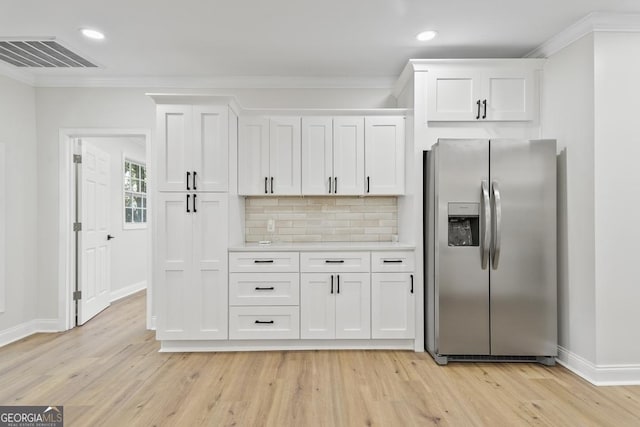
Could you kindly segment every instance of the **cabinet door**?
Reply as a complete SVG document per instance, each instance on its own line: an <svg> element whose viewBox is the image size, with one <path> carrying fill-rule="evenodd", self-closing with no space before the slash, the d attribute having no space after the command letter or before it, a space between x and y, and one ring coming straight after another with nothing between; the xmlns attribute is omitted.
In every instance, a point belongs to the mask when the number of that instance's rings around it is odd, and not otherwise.
<svg viewBox="0 0 640 427"><path fill-rule="evenodd" d="M192 279L192 257L193 245L192 214L186 212L187 204L186 193L157 193L155 217L157 223L155 261L154 293L157 293L158 308L157 313L157 338L163 340L183 339L190 331L191 290L190 286Z"/></svg>
<svg viewBox="0 0 640 427"><path fill-rule="evenodd" d="M367 339L371 338L370 318L370 273L344 273L335 275L336 279L335 310L335 338L340 339Z"/></svg>
<svg viewBox="0 0 640 427"><path fill-rule="evenodd" d="M227 194L206 193L194 195L193 210L193 277L189 286L191 287L189 311L192 320L191 331L186 339L227 339L228 299L227 248L228 198Z"/></svg>
<svg viewBox="0 0 640 427"><path fill-rule="evenodd" d="M533 120L535 116L536 105L535 74L532 70L514 70L492 69L485 72L483 83L483 99L487 100L486 120L505 121L522 121Z"/></svg>
<svg viewBox="0 0 640 427"><path fill-rule="evenodd" d="M157 109L157 133L158 137L157 156L157 171L156 175L157 189L161 191L187 191L186 173L191 170L192 134L192 107L180 105L159 105Z"/></svg>
<svg viewBox="0 0 640 427"><path fill-rule="evenodd" d="M333 119L333 145L334 193L340 195L364 195L364 117L337 117Z"/></svg>
<svg viewBox="0 0 640 427"><path fill-rule="evenodd" d="M265 195L268 191L267 182L269 175L269 120L262 117L239 117L238 165L238 191L240 195Z"/></svg>
<svg viewBox="0 0 640 427"><path fill-rule="evenodd" d="M269 152L269 168L270 172L269 183L269 192L278 195L301 195L301 144L300 121L300 117L275 117L270 119Z"/></svg>
<svg viewBox="0 0 640 427"><path fill-rule="evenodd" d="M228 169L229 165L228 146L228 106L194 106L193 111L193 140L192 163L191 167L193 175L191 183L191 190L201 192L228 192Z"/></svg>
<svg viewBox="0 0 640 427"><path fill-rule="evenodd" d="M393 338L404 339L415 337L415 303L413 290L412 275L405 273L373 273L371 286L372 326L372 338L377 339Z"/></svg>
<svg viewBox="0 0 640 427"><path fill-rule="evenodd" d="M478 71L471 69L460 70L452 69L437 69L427 73L427 121L476 121L478 116L478 107L477 103L481 97L481 76Z"/></svg>
<svg viewBox="0 0 640 427"><path fill-rule="evenodd" d="M336 318L336 314L335 293L332 293L331 285L332 275L323 273L305 273L301 275L300 303L301 339L332 339L336 338L335 332Z"/></svg>
<svg viewBox="0 0 640 427"><path fill-rule="evenodd" d="M302 195L323 195L330 194L334 184L329 182L333 175L333 142L332 117L302 117L302 141L301 145L302 159Z"/></svg>
<svg viewBox="0 0 640 427"><path fill-rule="evenodd" d="M402 195L404 191L405 161L405 117L365 117L365 193L375 195Z"/></svg>

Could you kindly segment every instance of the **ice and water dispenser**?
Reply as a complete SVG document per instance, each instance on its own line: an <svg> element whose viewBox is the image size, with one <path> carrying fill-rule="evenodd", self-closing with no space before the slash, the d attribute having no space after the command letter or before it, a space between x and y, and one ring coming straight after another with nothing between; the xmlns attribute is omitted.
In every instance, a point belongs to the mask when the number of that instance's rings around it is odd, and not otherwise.
<svg viewBox="0 0 640 427"><path fill-rule="evenodd" d="M473 203L449 202L448 205L448 246L479 246L480 236L479 228L480 220L480 203Z"/></svg>

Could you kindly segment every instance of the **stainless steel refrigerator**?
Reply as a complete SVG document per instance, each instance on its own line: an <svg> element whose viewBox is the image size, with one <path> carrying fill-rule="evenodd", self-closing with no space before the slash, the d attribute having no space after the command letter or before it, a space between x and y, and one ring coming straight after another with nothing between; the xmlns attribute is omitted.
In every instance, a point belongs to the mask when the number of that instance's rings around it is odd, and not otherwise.
<svg viewBox="0 0 640 427"><path fill-rule="evenodd" d="M481 360L535 361L553 365L557 351L556 204L556 140L493 140L440 139L425 156L425 308L426 348L438 363L445 364L450 361Z"/></svg>

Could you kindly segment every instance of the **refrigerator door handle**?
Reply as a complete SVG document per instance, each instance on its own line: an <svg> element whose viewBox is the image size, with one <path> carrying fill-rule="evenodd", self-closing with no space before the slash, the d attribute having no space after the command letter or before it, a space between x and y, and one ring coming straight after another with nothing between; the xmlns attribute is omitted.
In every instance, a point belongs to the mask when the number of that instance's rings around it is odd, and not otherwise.
<svg viewBox="0 0 640 427"><path fill-rule="evenodd" d="M495 271L498 268L500 256L501 244L501 196L499 188L498 182L494 181L493 180L492 185L494 208L494 225L493 229L494 231L493 254L492 267Z"/></svg>
<svg viewBox="0 0 640 427"><path fill-rule="evenodd" d="M490 253L491 241L491 221L490 223L491 215L490 198L489 194L488 181L484 180L481 182L482 198L482 202L484 221L482 233L482 247L481 266L483 270L487 268Z"/></svg>

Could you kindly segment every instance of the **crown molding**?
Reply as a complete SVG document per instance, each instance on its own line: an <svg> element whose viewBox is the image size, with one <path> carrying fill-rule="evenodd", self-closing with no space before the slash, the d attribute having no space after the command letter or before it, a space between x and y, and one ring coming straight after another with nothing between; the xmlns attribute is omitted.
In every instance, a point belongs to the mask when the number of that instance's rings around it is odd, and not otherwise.
<svg viewBox="0 0 640 427"><path fill-rule="evenodd" d="M640 14L625 14L602 12L593 12L554 36L532 51L525 55L526 58L546 58L556 53L578 40L584 36L593 32L640 32Z"/></svg>
<svg viewBox="0 0 640 427"><path fill-rule="evenodd" d="M314 77L262 76L218 77L199 78L195 77L111 77L77 76L51 76L39 75L35 77L35 87L85 87L108 88L156 88L179 89L294 89L391 89L397 76L382 77Z"/></svg>

